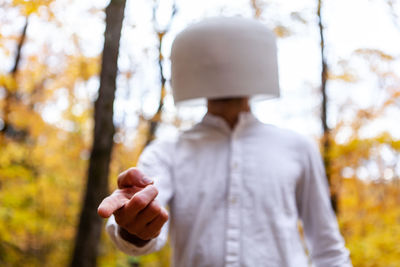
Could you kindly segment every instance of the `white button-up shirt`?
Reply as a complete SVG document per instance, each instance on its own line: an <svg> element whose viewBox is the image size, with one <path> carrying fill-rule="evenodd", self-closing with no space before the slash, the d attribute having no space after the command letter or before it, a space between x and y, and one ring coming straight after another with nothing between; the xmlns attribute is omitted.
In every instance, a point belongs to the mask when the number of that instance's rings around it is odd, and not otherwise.
<svg viewBox="0 0 400 267"><path fill-rule="evenodd" d="M222 118L207 114L202 121L191 129L182 133L174 140L156 141L146 148L141 157L138 166L144 173L152 177L159 190L158 200L170 209L170 221L163 226L161 234L143 247L137 247L123 240L118 234L117 225L113 217L109 219L106 228L114 243L124 252L131 255L140 255L150 253L160 249L165 244L169 229L173 251L173 266L183 267L204 266L249 266L304 267L309 266L309 258L315 267L351 266L349 255L339 231L336 218L330 206L329 193L323 166L319 152L311 142L294 132L259 122L251 113L241 113L238 123L232 131ZM310 256L308 258L298 230L299 219L303 225L306 243Z"/></svg>

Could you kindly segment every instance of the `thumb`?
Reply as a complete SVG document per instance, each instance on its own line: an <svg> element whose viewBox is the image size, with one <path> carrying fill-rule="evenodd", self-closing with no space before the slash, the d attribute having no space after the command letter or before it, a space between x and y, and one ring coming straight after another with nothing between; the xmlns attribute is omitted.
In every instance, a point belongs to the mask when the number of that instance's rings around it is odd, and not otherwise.
<svg viewBox="0 0 400 267"><path fill-rule="evenodd" d="M141 172L138 168L133 167L121 173L118 177L118 188L121 188L120 189L134 186L141 187L145 187L150 184L153 184L153 180L148 177Z"/></svg>

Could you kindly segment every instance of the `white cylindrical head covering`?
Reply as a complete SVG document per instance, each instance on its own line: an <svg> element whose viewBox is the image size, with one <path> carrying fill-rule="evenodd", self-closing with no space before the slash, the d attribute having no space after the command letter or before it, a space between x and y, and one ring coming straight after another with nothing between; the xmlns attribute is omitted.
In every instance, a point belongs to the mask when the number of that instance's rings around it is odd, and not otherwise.
<svg viewBox="0 0 400 267"><path fill-rule="evenodd" d="M181 32L175 39L172 45L171 56L171 82L175 103L193 99L202 98L211 99L250 96L278 97L279 91L276 40L273 32L260 22L250 19L235 17L218 17L207 19L192 25Z"/></svg>

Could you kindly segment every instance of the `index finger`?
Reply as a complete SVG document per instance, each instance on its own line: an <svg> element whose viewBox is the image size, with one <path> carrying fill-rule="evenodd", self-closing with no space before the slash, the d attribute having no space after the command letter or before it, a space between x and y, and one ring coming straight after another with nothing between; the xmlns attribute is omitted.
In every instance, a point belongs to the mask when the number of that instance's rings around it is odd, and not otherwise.
<svg viewBox="0 0 400 267"><path fill-rule="evenodd" d="M137 188L127 188L123 189L119 189L115 190L112 194L104 199L100 204L97 211L100 216L104 218L108 218L109 217L117 210L124 206L131 198L135 193L139 191L139 189Z"/></svg>
<svg viewBox="0 0 400 267"><path fill-rule="evenodd" d="M153 184L153 181L148 177L141 172L138 168L133 167L121 173L118 177L118 188L122 189L123 188L135 186L141 187L145 187L150 184Z"/></svg>

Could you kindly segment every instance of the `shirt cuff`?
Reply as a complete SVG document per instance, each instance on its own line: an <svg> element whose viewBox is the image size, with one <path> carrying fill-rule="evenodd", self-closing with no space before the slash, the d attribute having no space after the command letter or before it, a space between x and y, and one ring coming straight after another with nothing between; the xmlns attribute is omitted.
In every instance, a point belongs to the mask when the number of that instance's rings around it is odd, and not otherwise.
<svg viewBox="0 0 400 267"><path fill-rule="evenodd" d="M116 222L114 216L112 215L108 220L106 226L106 230L113 242L121 251L129 255L136 256L138 256L146 254L153 252L155 246L157 241L156 238L151 240L145 245L141 247L136 246L133 244L125 240L120 236L119 231L119 226Z"/></svg>

